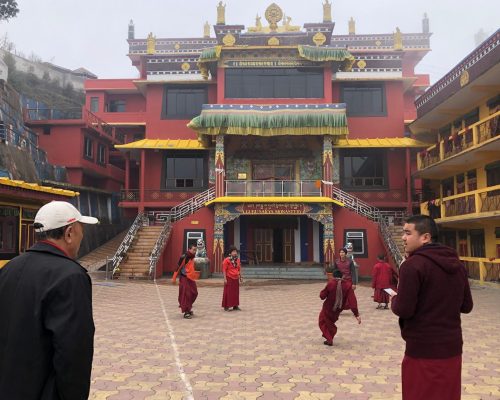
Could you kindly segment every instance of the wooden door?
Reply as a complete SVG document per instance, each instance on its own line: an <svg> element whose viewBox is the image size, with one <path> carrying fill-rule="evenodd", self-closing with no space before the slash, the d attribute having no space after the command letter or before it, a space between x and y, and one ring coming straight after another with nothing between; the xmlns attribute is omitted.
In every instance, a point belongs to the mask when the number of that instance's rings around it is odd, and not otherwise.
<svg viewBox="0 0 500 400"><path fill-rule="evenodd" d="M272 246L273 242L273 229L254 229L255 241L255 246L256 256L259 262L259 263L266 262L273 262L273 250Z"/></svg>
<svg viewBox="0 0 500 400"><path fill-rule="evenodd" d="M294 245L294 229L286 228L284 229L283 230L283 261L286 263L291 263L295 262L294 257L295 250Z"/></svg>

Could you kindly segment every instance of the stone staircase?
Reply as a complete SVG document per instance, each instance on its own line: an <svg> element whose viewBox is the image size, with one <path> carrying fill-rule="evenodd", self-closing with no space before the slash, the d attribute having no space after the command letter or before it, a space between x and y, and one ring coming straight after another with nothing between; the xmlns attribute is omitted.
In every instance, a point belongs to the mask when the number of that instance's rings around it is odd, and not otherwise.
<svg viewBox="0 0 500 400"><path fill-rule="evenodd" d="M106 258L110 259L113 257L125 236L128 231L125 230L101 246L95 249L78 260L80 264L84 267L90 272L94 272L104 267L106 262Z"/></svg>
<svg viewBox="0 0 500 400"><path fill-rule="evenodd" d="M326 278L323 267L319 266L264 266L242 266L242 274L245 279L289 279L312 280L325 280Z"/></svg>
<svg viewBox="0 0 500 400"><path fill-rule="evenodd" d="M122 278L137 279L149 279L150 262L149 257L163 228L162 226L156 226L142 226L138 231L126 255L119 266L119 276Z"/></svg>
<svg viewBox="0 0 500 400"><path fill-rule="evenodd" d="M392 238L395 243L399 249L402 255L403 253L404 255L404 244L402 238L403 231L403 227L399 225L389 225L389 231Z"/></svg>

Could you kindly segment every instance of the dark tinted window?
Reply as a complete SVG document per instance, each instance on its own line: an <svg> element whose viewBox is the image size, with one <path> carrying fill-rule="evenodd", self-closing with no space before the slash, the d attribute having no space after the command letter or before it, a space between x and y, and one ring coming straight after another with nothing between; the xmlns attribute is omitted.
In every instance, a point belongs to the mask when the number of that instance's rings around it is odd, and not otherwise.
<svg viewBox="0 0 500 400"><path fill-rule="evenodd" d="M202 109L203 104L207 103L207 91L203 88L190 88L166 87L165 105L164 110L164 117L171 119L190 119L200 114Z"/></svg>
<svg viewBox="0 0 500 400"><path fill-rule="evenodd" d="M345 150L342 154L342 187L358 190L386 188L388 184L387 180L386 163L386 158L385 153L380 151L366 150Z"/></svg>
<svg viewBox="0 0 500 400"><path fill-rule="evenodd" d="M99 111L99 98L97 97L91 97L90 102L90 111L94 113L95 113Z"/></svg>
<svg viewBox="0 0 500 400"><path fill-rule="evenodd" d="M126 110L126 101L124 100L111 100L109 103L109 112L125 112Z"/></svg>
<svg viewBox="0 0 500 400"><path fill-rule="evenodd" d="M274 68L266 69L262 68L250 69L227 68L225 71L225 98L324 98L323 70L319 68Z"/></svg>
<svg viewBox="0 0 500 400"><path fill-rule="evenodd" d="M341 86L341 101L347 104L347 114L350 116L381 116L386 115L386 103L384 85L382 84L348 84Z"/></svg>
<svg viewBox="0 0 500 400"><path fill-rule="evenodd" d="M179 155L166 158L166 165L165 182L164 187L168 189L188 189L205 188L207 179L205 158L201 155L197 156L198 155Z"/></svg>

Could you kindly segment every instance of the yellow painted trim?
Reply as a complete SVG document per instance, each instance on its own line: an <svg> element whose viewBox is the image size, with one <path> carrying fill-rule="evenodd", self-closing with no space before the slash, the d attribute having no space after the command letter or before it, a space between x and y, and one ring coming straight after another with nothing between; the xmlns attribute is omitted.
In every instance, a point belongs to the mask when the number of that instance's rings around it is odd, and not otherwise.
<svg viewBox="0 0 500 400"><path fill-rule="evenodd" d="M425 148L429 146L429 143L424 142L409 138L374 138L372 139L342 139L338 140L338 142L334 144L334 147L339 148L364 147L370 147L379 148L384 147L388 148L395 147L405 147Z"/></svg>
<svg viewBox="0 0 500 400"><path fill-rule="evenodd" d="M38 192L42 192L54 194L69 197L74 197L79 195L79 192L75 192L70 190L55 188L47 186L42 186L35 183L30 183L18 180L12 180L8 178L0 178L0 185L8 186L13 187L17 187Z"/></svg>
<svg viewBox="0 0 500 400"><path fill-rule="evenodd" d="M210 201L205 203L205 207L206 206L217 203L329 203L338 205L343 207L345 205L341 202L333 199L332 198L319 196L315 197L301 197L297 196L287 197L275 197L249 196L245 197L241 196L223 196Z"/></svg>
<svg viewBox="0 0 500 400"><path fill-rule="evenodd" d="M115 126L145 126L146 124L146 122L106 122L106 125Z"/></svg>
<svg viewBox="0 0 500 400"><path fill-rule="evenodd" d="M141 140L121 145L115 145L115 148L127 150L128 149L151 149L174 150L202 150L207 149L198 140L186 139L143 139Z"/></svg>
<svg viewBox="0 0 500 400"><path fill-rule="evenodd" d="M10 260L0 260L0 269L4 267Z"/></svg>

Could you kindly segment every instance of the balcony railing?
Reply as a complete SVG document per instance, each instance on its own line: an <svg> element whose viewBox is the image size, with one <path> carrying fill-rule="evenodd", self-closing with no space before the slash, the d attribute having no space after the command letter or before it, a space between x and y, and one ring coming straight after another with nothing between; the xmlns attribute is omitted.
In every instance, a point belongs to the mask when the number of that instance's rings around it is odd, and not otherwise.
<svg viewBox="0 0 500 400"><path fill-rule="evenodd" d="M421 204L421 209L423 213L427 213L432 217L437 219L461 216L477 217L481 217L481 214L500 210L500 185L488 187L451 196L445 198L427 202Z"/></svg>
<svg viewBox="0 0 500 400"><path fill-rule="evenodd" d="M461 153L476 146L480 145L495 138L500 136L500 110L490 116L470 126L447 138L419 153L417 161L419 170L426 168L446 159Z"/></svg>
<svg viewBox="0 0 500 400"><path fill-rule="evenodd" d="M321 186L317 184L320 181L298 181L276 180L226 180L226 196L245 196L270 197L274 196L279 197L288 197L297 196L301 197L314 196L322 196Z"/></svg>
<svg viewBox="0 0 500 400"><path fill-rule="evenodd" d="M464 257L459 258L464 262L469 278L477 280L481 282L491 282L500 283L500 259L496 258L465 257Z"/></svg>

